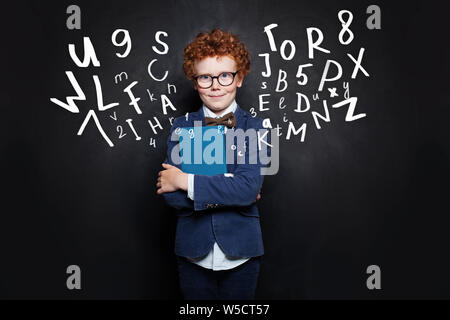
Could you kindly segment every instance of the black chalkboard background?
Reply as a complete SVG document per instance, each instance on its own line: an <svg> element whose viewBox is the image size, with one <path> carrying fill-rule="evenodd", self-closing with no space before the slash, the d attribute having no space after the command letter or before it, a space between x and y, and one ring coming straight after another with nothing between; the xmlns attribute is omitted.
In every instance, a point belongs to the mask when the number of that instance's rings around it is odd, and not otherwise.
<svg viewBox="0 0 450 320"><path fill-rule="evenodd" d="M0 237L0 298L118 299L175 299L180 297L173 247L176 218L174 213L156 193L156 179L165 155L170 119L198 109L202 104L182 70L182 51L198 32L218 27L236 33L247 46L252 57L252 71L238 92L237 101L244 110L256 110L258 116L282 127L280 169L277 175L266 177L259 205L265 250L257 293L258 299L347 299L450 298L449 219L448 191L449 173L448 94L449 50L444 10L430 1L395 3L384 1L168 1L57 1L28 1L4 7L3 24L1 95L3 136L1 140L2 178ZM311 97L317 90L327 58L338 61L343 67L343 78L332 85L338 88L339 98L330 98L327 85L320 97L332 104L343 100L342 82L350 81L351 96L358 97L355 114L365 113L366 117L350 122L345 121L347 107L330 110L331 123L321 122L321 130L315 127L311 112L295 113L298 91ZM90 37L102 66L79 69L70 58L68 44L76 44L78 56L83 57L83 37ZM86 100L76 102L81 113L73 114L51 102L50 98L62 99L75 94L65 71L72 71L86 96ZM331 53L316 52L313 60L308 59L307 30L310 26L321 29L325 38L323 44ZM350 28L356 36L350 45L340 45L338 38L341 27L337 12L345 9L355 16ZM112 45L111 36L116 29L128 29L132 39L132 49L128 57L121 59L115 55L125 51ZM91 119L82 136L76 135L89 111L94 110L115 147L108 146ZM82 291L66 289L66 267L77 264L82 269ZM375 3L382 9L382 30L368 30L366 7ZM66 7L77 4L82 11L82 30L68 30ZM98 111L93 75L99 75L105 103L119 102L119 107L102 112ZM381 269L382 290L368 290L366 268L377 264ZM362 64L371 77L366 77L360 70L355 80L350 80L354 65L347 53L357 58L361 47L366 48ZM298 127L305 122L308 127L303 143L300 134L286 139L288 125L282 121L284 115ZM301 87L296 84L297 66L313 62L308 85ZM291 61L283 60L278 49L285 39L294 42L298 51ZM147 89L157 98L165 93L176 108L164 116L160 101L150 102ZM133 89L143 113L138 116L124 90L132 81L139 81ZM157 31L165 31L169 36L160 38L170 47L167 55L158 55L151 47L164 48L154 40ZM274 33L278 51L272 53L264 28L273 23L279 24ZM285 92L275 92L279 68L287 72L289 87ZM169 71L167 81L157 82L148 77L147 65L157 58L153 71L158 77ZM263 78L264 59L258 55L270 52L272 77ZM270 111L259 112L260 94L271 94L266 106ZM123 71L128 73L129 81L116 85L113 77ZM148 122L153 121L156 116L164 129L154 134ZM137 142L126 119L131 119L142 140ZM311 109L323 114L322 102L311 100ZM167 83L177 86L177 93L167 94ZM286 109L278 109L280 97L285 97ZM119 138L118 125L127 136ZM265 80L269 89L260 88Z"/></svg>

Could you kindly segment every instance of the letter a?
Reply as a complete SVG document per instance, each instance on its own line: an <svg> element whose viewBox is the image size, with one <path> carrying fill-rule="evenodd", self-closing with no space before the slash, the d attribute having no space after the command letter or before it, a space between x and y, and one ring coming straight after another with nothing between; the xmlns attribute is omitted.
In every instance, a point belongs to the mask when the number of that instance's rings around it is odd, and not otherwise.
<svg viewBox="0 0 450 320"><path fill-rule="evenodd" d="M371 274L367 280L366 284L368 289L371 290L377 289L380 290L381 288L381 271L379 266L375 265L370 265L367 269L366 273L369 274L373 272L373 274Z"/></svg>
<svg viewBox="0 0 450 320"><path fill-rule="evenodd" d="M79 266L75 265L72 265L68 267L66 272L67 274L71 274L67 279L66 284L68 289L71 290L78 289L76 290L81 290L81 270Z"/></svg>
<svg viewBox="0 0 450 320"><path fill-rule="evenodd" d="M81 10L79 6L75 5L72 5L68 7L66 12L67 14L71 14L67 19L66 25L69 30L73 30L75 29L80 30L81 28Z"/></svg>
<svg viewBox="0 0 450 320"><path fill-rule="evenodd" d="M372 14L367 20L367 27L370 31L375 29L380 30L381 28L381 10L379 6L375 5L372 5L367 8L367 14Z"/></svg>

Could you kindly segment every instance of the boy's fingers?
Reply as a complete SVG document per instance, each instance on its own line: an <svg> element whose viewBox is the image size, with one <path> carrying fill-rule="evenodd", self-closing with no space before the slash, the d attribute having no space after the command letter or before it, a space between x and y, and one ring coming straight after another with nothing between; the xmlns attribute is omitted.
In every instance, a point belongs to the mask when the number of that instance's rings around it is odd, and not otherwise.
<svg viewBox="0 0 450 320"><path fill-rule="evenodd" d="M164 193L164 191L162 187L161 186L158 190L157 188L157 194L159 195Z"/></svg>

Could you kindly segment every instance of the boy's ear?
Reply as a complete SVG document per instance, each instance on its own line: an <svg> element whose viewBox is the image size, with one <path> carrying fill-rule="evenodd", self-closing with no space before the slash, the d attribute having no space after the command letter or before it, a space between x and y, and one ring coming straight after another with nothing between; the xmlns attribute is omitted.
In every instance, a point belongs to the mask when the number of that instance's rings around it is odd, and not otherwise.
<svg viewBox="0 0 450 320"><path fill-rule="evenodd" d="M240 87L238 88L242 87L243 82L244 78L242 78L238 77L237 87Z"/></svg>

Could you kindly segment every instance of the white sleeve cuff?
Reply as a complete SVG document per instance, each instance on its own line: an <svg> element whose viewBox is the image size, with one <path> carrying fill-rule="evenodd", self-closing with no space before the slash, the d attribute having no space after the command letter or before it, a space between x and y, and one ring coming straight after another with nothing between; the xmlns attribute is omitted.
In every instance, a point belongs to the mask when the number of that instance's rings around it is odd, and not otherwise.
<svg viewBox="0 0 450 320"><path fill-rule="evenodd" d="M188 197L192 200L194 200L194 174L188 174L188 186L187 193Z"/></svg>

